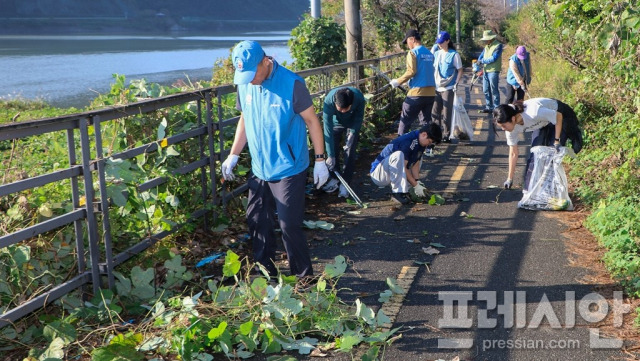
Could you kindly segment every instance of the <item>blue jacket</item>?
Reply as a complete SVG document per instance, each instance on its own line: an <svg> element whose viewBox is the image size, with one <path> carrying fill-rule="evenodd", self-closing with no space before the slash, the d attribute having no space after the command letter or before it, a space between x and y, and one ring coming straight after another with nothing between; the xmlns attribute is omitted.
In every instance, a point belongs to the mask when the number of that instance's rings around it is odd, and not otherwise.
<svg viewBox="0 0 640 361"><path fill-rule="evenodd" d="M407 168L411 168L420 158L426 148L420 145L419 140L419 130L414 130L395 139L384 148L371 165L370 174L374 171L378 164L393 153L397 151L403 151L405 161L407 161Z"/></svg>
<svg viewBox="0 0 640 361"><path fill-rule="evenodd" d="M296 80L305 82L302 78L274 61L272 73L261 85L254 85L250 84L238 85L238 96L244 119L247 140L251 157L251 165L253 174L260 179L267 181L275 181L298 174L307 169L309 165L306 125L302 117L293 111L293 96L294 84Z"/></svg>

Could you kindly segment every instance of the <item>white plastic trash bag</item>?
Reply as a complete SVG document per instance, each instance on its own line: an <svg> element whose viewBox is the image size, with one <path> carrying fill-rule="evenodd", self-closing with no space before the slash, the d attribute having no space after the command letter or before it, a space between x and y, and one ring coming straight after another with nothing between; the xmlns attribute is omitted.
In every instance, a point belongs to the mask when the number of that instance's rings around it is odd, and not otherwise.
<svg viewBox="0 0 640 361"><path fill-rule="evenodd" d="M529 183L528 190L518 204L518 207L533 210L573 210L573 206L568 194L568 183L562 162L563 158L566 154L566 148L562 146L558 152L554 147L542 146L536 146L530 149L533 154L533 168Z"/></svg>
<svg viewBox="0 0 640 361"><path fill-rule="evenodd" d="M451 129L449 139L473 140L473 133L474 131L469 117L464 106L462 99L456 95L454 95Z"/></svg>

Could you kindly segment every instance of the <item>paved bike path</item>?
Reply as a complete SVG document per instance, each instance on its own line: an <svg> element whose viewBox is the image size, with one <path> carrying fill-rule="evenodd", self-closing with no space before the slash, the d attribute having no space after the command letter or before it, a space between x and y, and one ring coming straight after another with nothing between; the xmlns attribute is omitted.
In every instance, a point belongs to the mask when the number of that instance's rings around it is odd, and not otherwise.
<svg viewBox="0 0 640 361"><path fill-rule="evenodd" d="M421 204L398 207L389 200L389 189L381 189L372 184L367 174L371 159L362 159L354 178L354 190L370 207L361 210L346 206L333 194L325 194L332 206L312 207L307 217L328 220L336 225L335 230L315 233L323 239L311 242L311 252L318 270L338 254L346 256L351 264L348 274L341 279L340 286L351 289L342 295L352 300L358 297L367 305L379 307L378 294L386 289L386 277L395 278L408 268L416 272L409 282L409 290L395 317L394 327L402 327L402 337L386 349L385 360L450 360L457 356L462 360L606 360L622 356L619 349L598 349L593 346L613 346L605 340L593 339L592 323L585 321L576 306L574 316L571 308L593 291L594 286L577 282L589 271L570 266L562 234L564 229L552 212L535 212L517 209L517 203L521 197L521 174L528 149L528 140L522 141L514 190L501 189L507 173L508 148L502 131L494 132L487 115L478 112L485 100L478 83L469 91L469 75L457 95L464 96L466 108L477 131L472 142L439 145L433 158L424 157L420 175L429 189L440 194L447 194L447 202L440 206ZM431 243L441 243L439 255L427 255L422 250ZM514 325L505 320L505 314L514 316ZM452 307L445 307L445 300L456 300ZM338 355L331 359L351 359L346 355ZM376 147L382 148L389 140L382 140ZM596 318L593 313L585 312L586 317ZM428 267L415 262L430 262ZM502 97L506 84L501 84ZM468 306L465 312L459 305Z"/></svg>

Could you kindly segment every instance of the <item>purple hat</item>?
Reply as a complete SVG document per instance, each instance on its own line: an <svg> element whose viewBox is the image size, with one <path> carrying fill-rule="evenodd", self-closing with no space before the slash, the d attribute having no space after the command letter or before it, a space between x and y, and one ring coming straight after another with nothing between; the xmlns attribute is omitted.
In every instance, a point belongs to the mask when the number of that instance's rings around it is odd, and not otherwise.
<svg viewBox="0 0 640 361"><path fill-rule="evenodd" d="M436 42L438 44L440 44L448 40L450 40L450 36L448 32L444 31L442 31L437 35Z"/></svg>
<svg viewBox="0 0 640 361"><path fill-rule="evenodd" d="M528 56L525 46L518 46L516 50L516 54L519 59L523 60L527 58Z"/></svg>

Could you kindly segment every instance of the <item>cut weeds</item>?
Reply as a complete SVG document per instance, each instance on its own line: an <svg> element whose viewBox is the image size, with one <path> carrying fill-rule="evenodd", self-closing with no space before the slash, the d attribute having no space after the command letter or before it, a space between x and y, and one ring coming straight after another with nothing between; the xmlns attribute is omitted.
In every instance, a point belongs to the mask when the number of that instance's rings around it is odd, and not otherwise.
<svg viewBox="0 0 640 361"><path fill-rule="evenodd" d="M150 359L213 360L213 354L222 354L231 359L250 358L259 353L270 354L296 350L298 354L325 353L333 351L350 352L358 345L367 345L363 358L376 359L386 346L399 337L391 338L399 329L389 330L390 320L381 310L375 311L357 299L354 307L344 304L337 295L337 282L346 271L347 263L343 256L335 257L334 263L326 264L322 274L311 280L299 280L294 276L279 275L277 280L269 279L265 269L248 263L246 259L241 260L237 254L228 250L223 268L223 277L220 281L208 280L207 284L192 288L193 293L170 297L143 287L151 281L144 277L151 269L134 268L130 278L119 275L118 295L106 290L62 318L48 321L42 330L30 330L39 334L48 342L44 347L30 349L27 361L83 359L90 354L93 361ZM188 279L180 257L175 255L172 279ZM402 293L391 282L386 294ZM259 269L257 276L245 271L250 269Z"/></svg>

